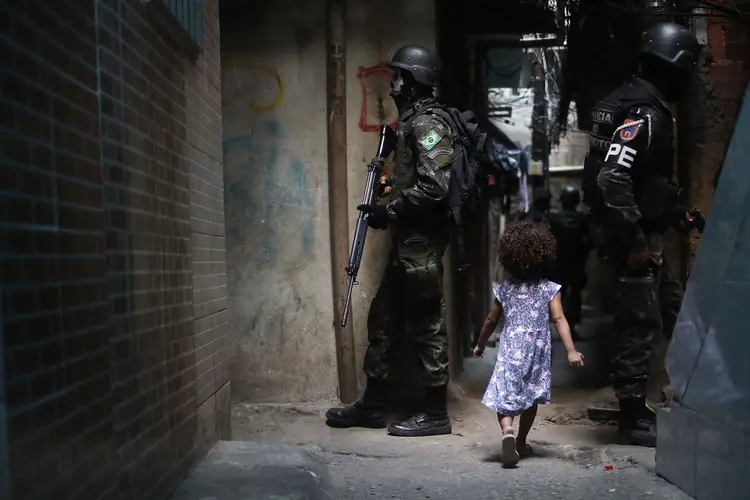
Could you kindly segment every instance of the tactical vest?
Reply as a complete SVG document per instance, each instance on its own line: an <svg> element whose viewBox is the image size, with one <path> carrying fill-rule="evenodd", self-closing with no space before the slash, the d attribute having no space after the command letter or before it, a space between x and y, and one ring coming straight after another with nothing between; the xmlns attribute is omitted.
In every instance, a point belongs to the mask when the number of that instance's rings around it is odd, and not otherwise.
<svg viewBox="0 0 750 500"><path fill-rule="evenodd" d="M584 163L583 184L583 202L595 210L602 204L602 198L597 183L597 177L604 163L615 130L625 120L632 109L641 106L646 106L654 108L667 119L658 120L655 125L657 129L651 130L651 151L647 157L638 156L630 172L633 181L636 200L642 200L642 193L655 177L671 181L673 170L673 134L671 113L650 90L645 82L634 78L619 87L594 105L591 112L592 123L589 138L590 147Z"/></svg>
<svg viewBox="0 0 750 500"><path fill-rule="evenodd" d="M585 259L587 232L585 216L575 210L567 209L563 209L559 211L551 213L548 217L550 228L557 241L557 249L559 260L568 261L577 259Z"/></svg>
<svg viewBox="0 0 750 500"><path fill-rule="evenodd" d="M393 171L394 184L392 194L394 197L402 191L411 187L416 184L417 178L416 168L418 159L417 157L418 153L414 148L415 139L412 131L414 119L420 114L419 112L425 107L433 105L437 101L434 99L424 99L417 103L403 114L399 119L396 129L397 140L394 158L394 173Z"/></svg>
<svg viewBox="0 0 750 500"><path fill-rule="evenodd" d="M417 169L419 153L416 146L417 139L414 135L413 127L415 119L428 107L433 110L442 110L441 105L436 106L437 100L433 98L421 100L401 115L396 128L396 145L394 155L393 170L391 174L393 181L393 187L391 193L391 200L400 195L405 190L413 187L418 181ZM397 239L415 231L428 235L431 240L442 240L444 234L449 234L449 225L445 223L447 217L442 211L438 210L433 214L416 219L410 218L407 223L398 224ZM451 127L451 140L455 132ZM440 113L440 117L444 119L443 113Z"/></svg>

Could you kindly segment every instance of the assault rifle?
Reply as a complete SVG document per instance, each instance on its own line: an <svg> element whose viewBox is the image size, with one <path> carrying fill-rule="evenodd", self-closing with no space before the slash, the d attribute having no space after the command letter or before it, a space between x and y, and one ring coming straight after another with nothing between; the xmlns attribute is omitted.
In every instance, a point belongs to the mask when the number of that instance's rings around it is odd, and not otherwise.
<svg viewBox="0 0 750 500"><path fill-rule="evenodd" d="M394 149L396 142L396 135L393 129L385 123L381 126L378 150L375 158L368 166L368 176L361 205L369 205L381 192L380 179L386 159ZM341 320L341 328L346 326L351 307L352 294L360 266L365 245L365 241L368 228L367 221L368 214L360 212L356 224L346 272L349 278L348 289Z"/></svg>

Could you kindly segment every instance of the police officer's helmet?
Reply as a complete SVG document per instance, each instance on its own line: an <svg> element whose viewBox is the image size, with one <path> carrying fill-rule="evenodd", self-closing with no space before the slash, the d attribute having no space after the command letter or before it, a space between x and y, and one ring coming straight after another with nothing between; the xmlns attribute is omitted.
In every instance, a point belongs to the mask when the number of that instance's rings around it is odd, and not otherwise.
<svg viewBox="0 0 750 500"><path fill-rule="evenodd" d="M565 207L572 207L577 206L580 202L580 194L579 189L572 185L566 185L562 191L559 199L561 204Z"/></svg>
<svg viewBox="0 0 750 500"><path fill-rule="evenodd" d="M422 46L416 45L409 45L401 47L397 50L387 65L393 68L400 68L410 72L418 83L431 87L435 87L439 85L440 74L442 70L442 64L441 60L437 54Z"/></svg>
<svg viewBox="0 0 750 500"><path fill-rule="evenodd" d="M700 50L700 46L697 40L690 30L678 24L670 22L663 22L655 25L644 33L640 54L655 57L667 63L680 70L689 72L694 69Z"/></svg>

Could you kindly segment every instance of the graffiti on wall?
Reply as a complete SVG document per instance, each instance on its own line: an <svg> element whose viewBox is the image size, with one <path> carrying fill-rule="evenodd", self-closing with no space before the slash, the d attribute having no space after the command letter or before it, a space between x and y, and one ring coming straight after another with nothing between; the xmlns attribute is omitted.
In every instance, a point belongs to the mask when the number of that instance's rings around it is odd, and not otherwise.
<svg viewBox="0 0 750 500"><path fill-rule="evenodd" d="M266 121L258 126L249 134L226 139L224 145L226 192L226 218L227 234L229 238L243 238L238 243L250 242L260 250L260 257L262 265L273 266L278 263L280 254L297 253L304 258L312 255L315 243L314 222L316 211L311 196L306 168L302 162L283 146L282 127L276 121ZM298 235L299 246L295 247L293 238Z"/></svg>
<svg viewBox="0 0 750 500"><path fill-rule="evenodd" d="M223 107L246 106L251 111L258 113L268 112L276 108L283 102L285 89L284 84L278 72L275 68L254 63L234 61L222 67Z"/></svg>
<svg viewBox="0 0 750 500"><path fill-rule="evenodd" d="M387 123L395 127L399 115L389 95L390 89L390 83L393 72L384 61L374 66L368 67L359 67L357 77L361 84L362 98L359 125L360 129L365 132L379 132L381 124Z"/></svg>

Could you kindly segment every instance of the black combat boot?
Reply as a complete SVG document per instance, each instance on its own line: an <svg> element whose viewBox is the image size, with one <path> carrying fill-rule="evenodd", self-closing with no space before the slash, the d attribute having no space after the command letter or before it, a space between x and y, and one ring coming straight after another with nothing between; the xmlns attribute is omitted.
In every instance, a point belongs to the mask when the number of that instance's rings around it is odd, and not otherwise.
<svg viewBox="0 0 750 500"><path fill-rule="evenodd" d="M452 429L447 410L447 385L435 387L429 387L426 389L425 412L419 413L400 423L395 423L388 426L388 432L390 435L406 437L430 436L451 434Z"/></svg>
<svg viewBox="0 0 750 500"><path fill-rule="evenodd" d="M620 410L620 417L618 431L618 444L633 445L647 447L656 447L656 426L655 415L646 406L646 402L645 398L624 398L619 400Z"/></svg>
<svg viewBox="0 0 750 500"><path fill-rule="evenodd" d="M331 427L340 428L359 427L380 429L386 427L385 408L385 398L387 385L384 380L368 378L367 385L363 397L356 402L348 406L331 408L326 413L326 424Z"/></svg>

